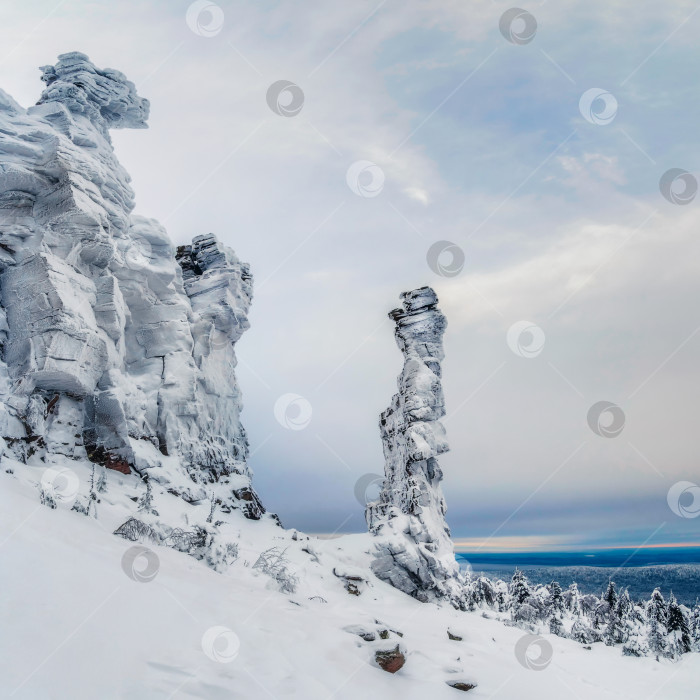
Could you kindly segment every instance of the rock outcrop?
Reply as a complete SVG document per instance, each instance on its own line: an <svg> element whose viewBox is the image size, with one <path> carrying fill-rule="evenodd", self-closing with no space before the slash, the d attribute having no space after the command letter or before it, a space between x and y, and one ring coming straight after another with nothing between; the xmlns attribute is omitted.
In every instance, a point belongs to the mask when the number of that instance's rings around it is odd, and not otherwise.
<svg viewBox="0 0 700 700"><path fill-rule="evenodd" d="M366 517L369 530L376 535L373 571L380 578L422 601L448 601L457 608L465 608L464 582L455 559L453 546L445 519L446 507L440 484L443 475L436 457L449 449L441 419L445 413L440 364L444 356L442 338L448 322L437 307L438 300L432 288L425 287L401 294L403 306L389 313L396 324L395 335L397 343L404 356L404 368L398 379L398 393L394 395L390 407L380 416L380 428L385 460L385 479L378 500L367 505Z"/></svg>
<svg viewBox="0 0 700 700"><path fill-rule="evenodd" d="M246 461L249 446L240 420L241 398L236 379L234 345L248 327L247 315L253 294L250 269L209 233L176 250L163 227L154 220L132 215L134 196L128 174L115 157L109 134L111 128L145 128L150 105L120 71L96 68L83 53L61 54L56 65L42 68L45 88L37 105L25 110L0 90L0 433L8 453L24 461L46 464L57 455L77 460L88 459L125 473L138 472L191 502L213 498L224 512L240 508L248 518L260 518L265 511L251 486Z"/></svg>

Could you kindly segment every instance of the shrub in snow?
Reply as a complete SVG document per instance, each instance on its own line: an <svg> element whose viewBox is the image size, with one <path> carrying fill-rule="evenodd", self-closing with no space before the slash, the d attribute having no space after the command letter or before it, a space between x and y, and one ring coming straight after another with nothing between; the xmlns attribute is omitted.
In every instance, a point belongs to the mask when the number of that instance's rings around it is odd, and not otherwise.
<svg viewBox="0 0 700 700"><path fill-rule="evenodd" d="M94 507L94 500L88 496L83 503L82 499L78 498L74 503L71 510L77 512L86 516L89 516L91 511Z"/></svg>
<svg viewBox="0 0 700 700"><path fill-rule="evenodd" d="M633 636L622 646L622 655L638 657L646 656L649 652L648 646L644 643L643 639L637 636Z"/></svg>
<svg viewBox="0 0 700 700"><path fill-rule="evenodd" d="M158 513L153 506L153 496L151 483L147 476L144 479L146 487L146 491L140 498L138 502L138 511L158 515Z"/></svg>
<svg viewBox="0 0 700 700"><path fill-rule="evenodd" d="M95 488L98 493L102 493L106 492L107 488L107 483L106 468L102 467L98 476Z"/></svg>
<svg viewBox="0 0 700 700"><path fill-rule="evenodd" d="M163 543L167 546L171 547L176 550L193 556L201 560L206 554L205 550L207 543L208 534L206 530L199 526L195 525L193 529L188 531L178 528L172 529L168 535L164 538Z"/></svg>
<svg viewBox="0 0 700 700"><path fill-rule="evenodd" d="M119 526L113 533L130 541L149 541L153 543L160 543L163 537L150 526L137 519L132 517Z"/></svg>
<svg viewBox="0 0 700 700"><path fill-rule="evenodd" d="M223 572L232 564L236 561L239 555L239 549L237 543L225 542L213 542L207 549L204 557L205 563L218 572Z"/></svg>
<svg viewBox="0 0 700 700"><path fill-rule="evenodd" d="M259 570L269 576L278 583L281 591L287 593L294 593L298 585L298 577L291 572L288 567L288 561L285 556L285 552L276 547L273 547L262 552L252 568Z"/></svg>
<svg viewBox="0 0 700 700"><path fill-rule="evenodd" d="M593 642L597 641L597 636L591 628L581 619L576 619L573 624L571 629L570 636L571 639L582 644L590 644Z"/></svg>
<svg viewBox="0 0 700 700"><path fill-rule="evenodd" d="M556 616L552 616L549 621L549 633L562 637L566 637L566 633L562 622L560 618Z"/></svg>
<svg viewBox="0 0 700 700"><path fill-rule="evenodd" d="M513 620L516 622L534 623L537 619L538 615L537 610L531 605L527 603L518 606L513 609Z"/></svg>
<svg viewBox="0 0 700 700"><path fill-rule="evenodd" d="M84 500L78 496L72 507L72 510L88 517L92 511L95 518L97 517L96 504L99 500L97 495L99 488L99 483L96 479L96 467L93 463L89 487L89 492L86 498Z"/></svg>
<svg viewBox="0 0 700 700"><path fill-rule="evenodd" d="M41 484L40 489L40 503L47 506L52 509L56 509L57 505L54 497L52 492Z"/></svg>
<svg viewBox="0 0 700 700"><path fill-rule="evenodd" d="M212 492L210 499L210 511L206 520L207 523L212 523L216 507L216 498L214 493Z"/></svg>

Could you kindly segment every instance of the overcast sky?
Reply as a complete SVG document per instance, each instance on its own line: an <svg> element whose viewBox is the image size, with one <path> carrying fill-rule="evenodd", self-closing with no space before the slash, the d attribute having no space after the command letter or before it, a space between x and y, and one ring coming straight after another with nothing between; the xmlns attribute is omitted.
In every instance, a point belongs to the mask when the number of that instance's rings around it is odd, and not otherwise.
<svg viewBox="0 0 700 700"><path fill-rule="evenodd" d="M668 492L679 480L698 484L700 307L700 199L684 204L680 180L662 195L659 181L670 168L688 171L689 196L700 168L698 133L700 118L700 8L695 1L622 2L591 0L524 5L531 14L509 22L510 2L449 0L222 1L209 9L176 0L27 0L3 3L0 10L0 86L26 107L36 101L42 88L37 68L74 49L87 53L98 66L120 69L152 103L149 130L112 132L118 156L133 177L138 213L160 219L178 244L212 231L250 264L257 282L250 329L237 346L256 490L287 527L325 533L363 530L363 510L354 493L358 478L384 471L377 417L390 400L402 362L387 315L403 290L431 284L449 321L443 376L451 452L442 458L449 521L455 539L494 544L525 538L543 548L555 543L577 546L699 541L700 518L681 517L667 505ZM289 393L303 396L312 407L311 421L303 430L288 430L274 418L275 401ZM451 241L464 256L463 270L451 276L437 274L425 257L436 241ZM589 428L588 410L602 400L620 407L602 414L599 432L622 431L609 438ZM266 100L269 87L284 79L300 89L282 94L276 114ZM351 165L369 160L358 183ZM688 492L675 511L692 508ZM521 321L537 326L518 337ZM450 255L439 258L450 272Z"/></svg>

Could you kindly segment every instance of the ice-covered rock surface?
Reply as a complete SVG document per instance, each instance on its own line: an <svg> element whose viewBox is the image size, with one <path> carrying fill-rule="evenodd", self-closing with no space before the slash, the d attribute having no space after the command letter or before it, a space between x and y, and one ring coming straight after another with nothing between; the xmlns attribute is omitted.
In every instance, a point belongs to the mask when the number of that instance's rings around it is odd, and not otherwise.
<svg viewBox="0 0 700 700"><path fill-rule="evenodd" d="M432 288L424 287L401 294L403 307L391 311L389 315L396 322L395 337L404 358L404 367L398 379L398 392L379 420L385 460L385 480L378 500L367 505L366 516L369 530L376 535L376 556L371 567L377 576L422 601L449 600L455 607L465 608L464 582L455 559L453 546L445 519L446 507L440 484L443 475L436 457L449 449L441 419L445 413L440 364L444 357L442 338L448 322L437 307L438 299Z"/></svg>
<svg viewBox="0 0 700 700"><path fill-rule="evenodd" d="M108 129L145 127L150 105L120 71L96 68L83 53L61 54L56 65L41 68L46 87L37 105L25 110L0 90L0 433L7 456L44 466L59 455L75 460L90 460L125 473L134 472L191 502L214 500L223 513L238 508L249 518L259 519L265 511L251 486L246 460L249 445L240 421L241 397L235 374L234 345L248 327L247 313L253 296L250 269L212 235L197 236L191 245L175 249L163 227L154 220L132 215L135 200L128 174L115 157Z"/></svg>

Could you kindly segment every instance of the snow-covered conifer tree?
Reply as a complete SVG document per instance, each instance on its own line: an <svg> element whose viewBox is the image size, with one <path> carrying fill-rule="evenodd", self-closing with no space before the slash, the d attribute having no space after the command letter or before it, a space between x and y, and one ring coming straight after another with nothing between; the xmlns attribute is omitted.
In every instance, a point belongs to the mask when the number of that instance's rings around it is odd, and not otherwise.
<svg viewBox="0 0 700 700"><path fill-rule="evenodd" d="M678 604L675 596L671 593L668 606L667 636L666 643L669 653L675 657L679 656L692 650L692 642L690 624L685 607Z"/></svg>
<svg viewBox="0 0 700 700"><path fill-rule="evenodd" d="M496 584L496 590L497 610L500 612L504 612L509 608L510 602L507 583L499 579Z"/></svg>
<svg viewBox="0 0 700 700"><path fill-rule="evenodd" d="M572 582L569 587L567 593L567 609L575 616L580 616L581 612L580 593L576 582Z"/></svg>
<svg viewBox="0 0 700 700"><path fill-rule="evenodd" d="M667 606L659 589L655 588L647 605L647 615L649 628L648 635L648 646L651 653L658 659L663 656L667 656L667 650L666 639L668 632L667 628L668 614Z"/></svg>
<svg viewBox="0 0 700 700"><path fill-rule="evenodd" d="M700 602L697 601L693 609L692 618L692 629L693 651L700 652Z"/></svg>
<svg viewBox="0 0 700 700"><path fill-rule="evenodd" d="M557 581L553 581L549 584L550 600L550 604L551 610L560 615L564 612L564 603L561 585Z"/></svg>
<svg viewBox="0 0 700 700"><path fill-rule="evenodd" d="M512 598L514 607L522 605L531 593L527 578L521 570L516 569L513 575L510 586L510 594Z"/></svg>
<svg viewBox="0 0 700 700"><path fill-rule="evenodd" d="M602 597L602 600L606 602L612 611L616 607L618 600L618 595L616 591L615 582L611 580L609 583L607 588Z"/></svg>

